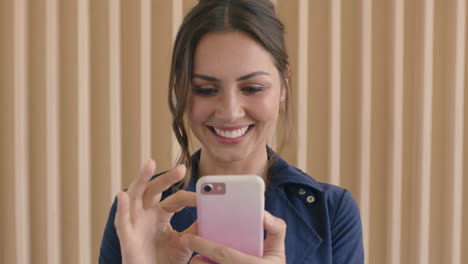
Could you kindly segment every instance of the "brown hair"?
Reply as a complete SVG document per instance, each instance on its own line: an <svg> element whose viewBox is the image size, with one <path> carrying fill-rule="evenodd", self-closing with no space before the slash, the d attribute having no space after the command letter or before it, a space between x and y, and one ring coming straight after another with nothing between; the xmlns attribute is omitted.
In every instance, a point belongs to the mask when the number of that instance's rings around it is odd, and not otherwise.
<svg viewBox="0 0 468 264"><path fill-rule="evenodd" d="M190 179L191 160L189 150L189 139L187 126L184 118L191 81L193 58L197 44L206 33L213 32L240 31L246 33L265 48L271 55L274 63L280 75L281 82L286 91L286 98L280 109L280 116L283 120L284 134L288 133L290 91L289 87L290 81L288 56L286 50L284 36L284 26L277 16L273 4L268 0L201 0L185 17L178 32L173 49L171 70L169 81L169 94L168 98L172 119L172 128L181 147L181 151L177 163L186 165L189 173L180 185L185 187ZM266 172L276 160L276 155L269 158ZM280 148L284 143L284 136Z"/></svg>

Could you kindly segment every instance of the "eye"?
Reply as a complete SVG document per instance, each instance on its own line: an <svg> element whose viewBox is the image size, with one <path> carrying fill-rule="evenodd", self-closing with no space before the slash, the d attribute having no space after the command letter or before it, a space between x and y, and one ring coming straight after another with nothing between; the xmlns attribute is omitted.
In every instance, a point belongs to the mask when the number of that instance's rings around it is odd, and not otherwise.
<svg viewBox="0 0 468 264"><path fill-rule="evenodd" d="M205 87L195 86L192 90L192 91L195 95L202 96L211 96L215 95L218 91L216 88L212 87Z"/></svg>
<svg viewBox="0 0 468 264"><path fill-rule="evenodd" d="M248 87L244 87L241 89L244 93L249 94L255 94L260 92L264 90L264 87L260 86L246 86Z"/></svg>

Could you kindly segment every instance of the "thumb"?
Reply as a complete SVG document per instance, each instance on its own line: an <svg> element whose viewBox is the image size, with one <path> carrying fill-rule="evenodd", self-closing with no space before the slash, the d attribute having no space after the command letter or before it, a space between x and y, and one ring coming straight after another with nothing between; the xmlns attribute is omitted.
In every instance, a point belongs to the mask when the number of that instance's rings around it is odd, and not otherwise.
<svg viewBox="0 0 468 264"><path fill-rule="evenodd" d="M286 228L286 224L284 220L276 217L270 214L269 212L265 211L264 218L264 226L267 232L267 236L265 242L264 252L264 256L276 256L285 257L285 244Z"/></svg>

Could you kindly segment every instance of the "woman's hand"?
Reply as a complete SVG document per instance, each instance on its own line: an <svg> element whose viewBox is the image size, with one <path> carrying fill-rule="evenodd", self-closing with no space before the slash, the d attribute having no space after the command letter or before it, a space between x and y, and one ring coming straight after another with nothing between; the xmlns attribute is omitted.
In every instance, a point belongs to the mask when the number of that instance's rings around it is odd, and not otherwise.
<svg viewBox="0 0 468 264"><path fill-rule="evenodd" d="M182 243L188 248L200 254L194 257L189 264L210 263L228 264L236 264L240 263L247 264L286 264L285 247L286 223L282 219L274 217L265 210L264 225L268 233L264 246L264 254L262 258L254 257L215 242L210 241L198 236L191 234L184 234L181 238ZM206 259L204 256L205 256L211 260Z"/></svg>
<svg viewBox="0 0 468 264"><path fill-rule="evenodd" d="M155 172L156 166L154 161L150 160L144 166L141 170L140 175L134 179L127 192L122 192L118 194L118 203L115 224L120 243L123 263L131 264L136 263L168 264L187 263L193 252L180 244L180 234L173 230L170 224L170 220L175 212L182 210L186 206L196 207L196 194L191 192L180 191L170 196L160 203L162 192L169 188L173 184L181 180L184 176L186 171L185 166L179 166L149 182L151 177ZM193 225L183 232L196 234L196 225Z"/></svg>

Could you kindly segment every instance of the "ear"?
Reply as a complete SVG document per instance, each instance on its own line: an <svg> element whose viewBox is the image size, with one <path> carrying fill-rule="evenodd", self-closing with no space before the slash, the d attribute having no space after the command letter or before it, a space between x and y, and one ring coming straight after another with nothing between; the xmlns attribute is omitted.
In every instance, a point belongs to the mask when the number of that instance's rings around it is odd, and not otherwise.
<svg viewBox="0 0 468 264"><path fill-rule="evenodd" d="M280 98L281 102L283 102L286 98L287 94L287 90L289 86L290 74L290 70L289 65L286 66L285 75L285 83L283 86L282 84Z"/></svg>

